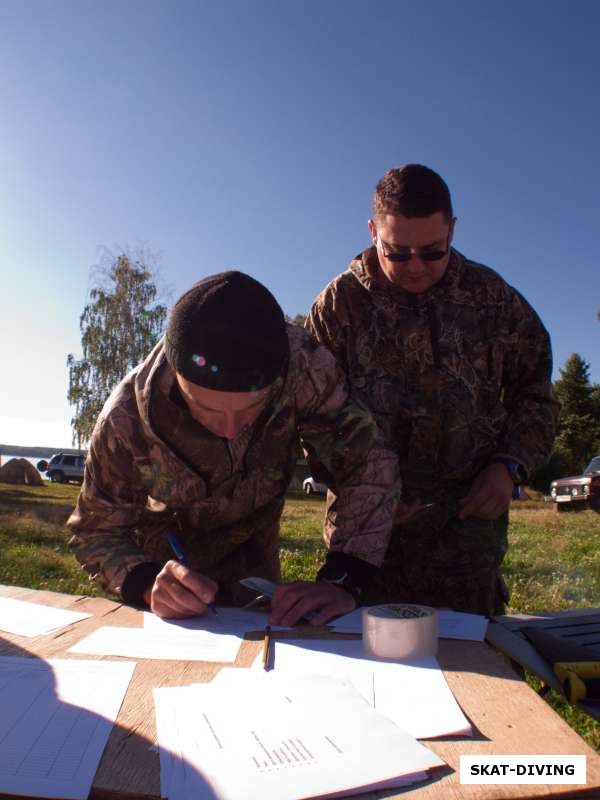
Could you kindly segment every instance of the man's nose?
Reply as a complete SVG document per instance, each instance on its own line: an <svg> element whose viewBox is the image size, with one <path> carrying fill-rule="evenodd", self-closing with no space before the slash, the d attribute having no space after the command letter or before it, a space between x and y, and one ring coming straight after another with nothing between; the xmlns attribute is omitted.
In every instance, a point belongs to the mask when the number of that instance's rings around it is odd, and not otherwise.
<svg viewBox="0 0 600 800"><path fill-rule="evenodd" d="M426 263L419 253L412 252L410 259L406 263L406 267L410 272L414 272L418 273L423 271L427 265Z"/></svg>
<svg viewBox="0 0 600 800"><path fill-rule="evenodd" d="M232 412L226 415L223 421L222 428L222 434L226 439L234 439L243 427L243 420L236 413Z"/></svg>

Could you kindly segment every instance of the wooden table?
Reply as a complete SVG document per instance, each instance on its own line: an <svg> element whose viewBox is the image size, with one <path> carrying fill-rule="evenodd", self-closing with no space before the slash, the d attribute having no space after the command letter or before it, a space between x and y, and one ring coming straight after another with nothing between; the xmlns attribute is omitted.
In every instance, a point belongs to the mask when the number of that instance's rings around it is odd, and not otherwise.
<svg viewBox="0 0 600 800"><path fill-rule="evenodd" d="M361 798L402 797L411 800L512 800L528 798L600 798L600 758L518 675L504 658L485 643L442 640L438 657L451 690L474 727L475 735L471 738L451 738L426 741L426 745L448 763L449 768L437 771L433 779L401 792L363 794ZM132 681L95 777L91 798L158 798L160 793L158 756L155 747L155 720L151 688L180 685L209 680L220 669L218 665L199 662L138 660ZM90 659L94 657L67 653L69 647L102 625L137 627L142 625L141 612L108 600L11 587L0 586L0 595L90 613L94 616L52 634L31 638L0 633L0 655L30 655L48 658ZM587 785L461 785L459 781L459 758L461 754L503 755L516 754L583 754L587 756ZM260 642L244 641L235 666L248 666L260 648Z"/></svg>
<svg viewBox="0 0 600 800"><path fill-rule="evenodd" d="M560 683L549 664L530 643L522 632L523 627L531 627L549 632L571 643L588 648L591 657L600 660L600 608L587 608L564 611L542 612L535 615L518 614L496 616L488 627L487 638L491 643L517 664L533 673L548 686L563 694ZM600 701L580 702L579 707L596 719L600 721Z"/></svg>

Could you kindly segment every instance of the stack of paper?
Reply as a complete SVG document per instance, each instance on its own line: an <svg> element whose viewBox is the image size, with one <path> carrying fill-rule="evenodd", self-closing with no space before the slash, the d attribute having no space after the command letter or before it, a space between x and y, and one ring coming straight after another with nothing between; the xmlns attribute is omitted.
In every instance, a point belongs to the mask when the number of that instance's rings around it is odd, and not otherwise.
<svg viewBox="0 0 600 800"><path fill-rule="evenodd" d="M262 800L296 800L326 795L337 796L404 785L424 778L426 770L444 765L438 757L382 715L372 709L349 683L322 676L308 675L285 677L242 670L228 670L232 674L211 684L154 690L161 770L161 795L174 800L181 798L238 800L261 796Z"/></svg>
<svg viewBox="0 0 600 800"><path fill-rule="evenodd" d="M311 673L341 676L352 684L372 707L418 739L450 735L472 735L472 729L449 688L436 659L432 657L408 662L383 661L366 657L360 640L298 640L272 641L274 671L280 675ZM262 657L258 656L252 667L262 671Z"/></svg>
<svg viewBox="0 0 600 800"><path fill-rule="evenodd" d="M132 676L135 664L126 662L48 660L16 657L0 657L0 793L41 797L87 798L107 740Z"/></svg>

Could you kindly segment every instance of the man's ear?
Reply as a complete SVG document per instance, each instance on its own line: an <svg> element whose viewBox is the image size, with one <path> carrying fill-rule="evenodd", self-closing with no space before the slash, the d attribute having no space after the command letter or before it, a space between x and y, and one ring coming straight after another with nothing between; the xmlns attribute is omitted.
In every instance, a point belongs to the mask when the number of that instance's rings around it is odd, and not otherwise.
<svg viewBox="0 0 600 800"><path fill-rule="evenodd" d="M452 243L454 235L455 228L455 224L457 220L457 217L453 217L450 223L449 236L449 244Z"/></svg>
<svg viewBox="0 0 600 800"><path fill-rule="evenodd" d="M373 245L376 245L377 241L377 229L375 223L373 219L369 219L368 222L368 227L373 243Z"/></svg>

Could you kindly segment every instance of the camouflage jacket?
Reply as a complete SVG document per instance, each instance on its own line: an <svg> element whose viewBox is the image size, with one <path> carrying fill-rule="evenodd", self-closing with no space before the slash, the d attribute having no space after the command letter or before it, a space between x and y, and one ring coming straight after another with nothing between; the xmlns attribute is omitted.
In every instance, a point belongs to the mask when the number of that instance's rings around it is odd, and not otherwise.
<svg viewBox="0 0 600 800"><path fill-rule="evenodd" d="M129 573L146 562L162 564L173 557L165 540L165 530L172 529L179 537L192 567L226 586L251 573L274 579L279 577L278 535L285 494L303 443L314 475L335 488L338 502L325 519L326 536L338 529L351 552L375 564L384 559L372 542L387 541L400 491L396 456L377 444L379 434L368 409L348 396L345 379L327 349L316 344L305 329L289 325L288 332L291 353L287 373L275 382L267 405L258 420L231 443L211 433L171 400L175 377L165 358L161 341L146 360L123 380L106 402L91 438L82 491L68 523L74 534L69 544L83 567L107 589L118 594Z"/></svg>
<svg viewBox="0 0 600 800"><path fill-rule="evenodd" d="M330 349L347 375L355 393L370 408L388 444L398 455L405 498L437 499L449 502L464 494L473 477L495 456L504 456L520 462L530 474L548 458L555 434L557 408L550 380L552 360L549 337L537 315L520 294L491 269L469 260L453 249L444 279L421 295L410 294L386 281L382 286L375 247L369 249L350 262L349 269L331 281L315 301L306 324L318 340Z"/></svg>

